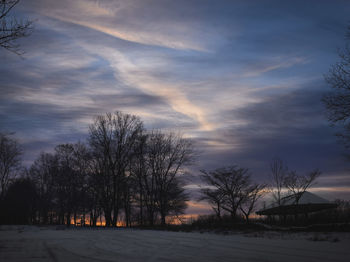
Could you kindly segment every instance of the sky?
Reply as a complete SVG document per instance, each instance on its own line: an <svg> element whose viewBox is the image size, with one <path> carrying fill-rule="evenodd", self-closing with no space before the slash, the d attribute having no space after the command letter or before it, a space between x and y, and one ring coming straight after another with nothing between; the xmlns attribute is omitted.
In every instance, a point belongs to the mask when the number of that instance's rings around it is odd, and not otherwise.
<svg viewBox="0 0 350 262"><path fill-rule="evenodd" d="M88 126L96 115L117 111L139 115L147 128L179 132L193 140L199 153L196 163L190 169L193 176L188 189L199 183L196 179L200 169L210 170L224 166L236 164L250 169L253 177L260 181L268 181L270 160L278 156L292 169L303 175L318 167L322 173L313 191L328 199L342 198L350 200L350 163L344 155L348 152L334 135L336 131L327 121L325 108L321 101L322 95L331 90L323 78L331 66L338 61L337 48L344 47L346 29L350 19L350 1L296 1L267 1L145 0L74 0L22 0L13 13L17 17L33 19L36 27L31 36L18 41L25 54L21 57L0 49L0 131L13 132L24 148L23 162L28 165L43 151L50 151L60 143L83 141L88 136Z"/></svg>

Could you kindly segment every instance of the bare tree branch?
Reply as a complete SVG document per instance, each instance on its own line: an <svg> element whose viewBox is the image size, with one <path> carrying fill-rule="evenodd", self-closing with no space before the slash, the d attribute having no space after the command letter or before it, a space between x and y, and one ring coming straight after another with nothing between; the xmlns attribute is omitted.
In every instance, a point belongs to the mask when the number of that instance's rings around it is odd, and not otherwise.
<svg viewBox="0 0 350 262"><path fill-rule="evenodd" d="M245 199L245 193L251 184L250 174L248 170L249 169L241 168L237 166L229 166L231 167L220 168L210 172L205 171L201 171L202 173L201 178L208 186L213 187L214 190L202 191L203 197L210 200L209 202L217 204L220 202L213 197L223 197L220 204L220 208L230 213L232 219L235 219L237 215L237 211Z"/></svg>
<svg viewBox="0 0 350 262"><path fill-rule="evenodd" d="M330 67L329 73L325 75L325 79L332 89L332 91L328 93L323 96L322 100L327 110L328 115L328 119L332 125L338 125L342 128L342 132L337 133L337 136L341 138L347 148L350 146L350 43L348 42L343 49L339 49L338 53L340 61ZM350 40L350 25L348 28L347 39Z"/></svg>
<svg viewBox="0 0 350 262"><path fill-rule="evenodd" d="M22 55L24 53L20 49L20 45L15 41L21 38L29 36L32 32L33 28L33 21L27 20L19 20L13 17L9 17L10 12L19 2L19 0L0 0L0 47L1 47L18 55Z"/></svg>
<svg viewBox="0 0 350 262"><path fill-rule="evenodd" d="M295 200L295 204L298 205L299 201L306 190L314 184L316 179L320 176L321 172L317 169L313 171L306 175L299 175L294 171L289 172L285 179L285 185L293 195Z"/></svg>
<svg viewBox="0 0 350 262"><path fill-rule="evenodd" d="M274 199L278 206L282 205L281 204L282 192L283 188L285 185L285 178L287 174L288 169L281 159L277 158L276 158L271 161L270 166L272 183L271 187L272 194Z"/></svg>

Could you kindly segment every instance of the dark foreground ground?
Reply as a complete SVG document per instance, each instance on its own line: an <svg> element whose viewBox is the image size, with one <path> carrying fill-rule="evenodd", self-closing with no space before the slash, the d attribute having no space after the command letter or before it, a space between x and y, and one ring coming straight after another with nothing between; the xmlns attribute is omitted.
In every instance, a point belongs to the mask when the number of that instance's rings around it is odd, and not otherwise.
<svg viewBox="0 0 350 262"><path fill-rule="evenodd" d="M350 233L300 233L264 232L237 233L231 234L193 233L130 229L67 229L52 227L18 226L0 226L0 261L60 261L64 262L73 261L120 261L124 262L131 261L224 261L257 261L261 262L274 261L282 262L297 261L349 261L350 255Z"/></svg>

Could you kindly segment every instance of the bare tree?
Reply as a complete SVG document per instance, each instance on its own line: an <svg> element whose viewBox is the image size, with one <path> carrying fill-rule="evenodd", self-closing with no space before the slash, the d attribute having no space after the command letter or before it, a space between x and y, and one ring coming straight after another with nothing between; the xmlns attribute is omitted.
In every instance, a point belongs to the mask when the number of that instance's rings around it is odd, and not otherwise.
<svg viewBox="0 0 350 262"><path fill-rule="evenodd" d="M139 213L139 224L142 225L144 224L145 216L144 212L145 210L145 206L147 203L148 198L146 185L145 180L147 183L147 178L149 175L149 167L146 160L147 154L147 148L148 134L140 133L136 142L133 150L134 156L130 164L130 168L131 176L133 177L135 190L134 195L135 199L138 203Z"/></svg>
<svg viewBox="0 0 350 262"><path fill-rule="evenodd" d="M249 217L256 207L256 205L259 199L267 193L266 188L267 186L264 184L255 184L250 186L243 192L244 198L240 205L240 209L243 214L245 218L247 223L249 223Z"/></svg>
<svg viewBox="0 0 350 262"><path fill-rule="evenodd" d="M113 176L115 172L114 165L115 167L115 161L113 151L113 136L112 115L108 114L107 116L98 116L90 128L90 136L89 140L93 153L93 157L95 161L94 166L94 173L96 174L96 178L92 180L99 183L97 184L99 187L98 192L102 208L104 213L106 226L110 226L112 222L111 219L112 219L113 191Z"/></svg>
<svg viewBox="0 0 350 262"><path fill-rule="evenodd" d="M222 209L223 209L231 214L231 218L235 219L237 215L237 211L245 199L245 192L249 187L251 182L249 173L248 169L242 168L235 166L220 168L210 172L202 171L202 180L206 181L208 186L216 188L218 194L222 194L224 197L222 205Z"/></svg>
<svg viewBox="0 0 350 262"><path fill-rule="evenodd" d="M218 219L221 219L222 211L222 206L224 202L224 196L222 192L220 190L216 189L205 188L201 188L200 192L201 194L199 201L206 201L210 204L216 215Z"/></svg>
<svg viewBox="0 0 350 262"><path fill-rule="evenodd" d="M139 117L119 112L113 114L109 113L96 117L94 122L90 127L90 144L94 152L94 156L99 161L99 172L103 181L103 191L104 195L102 200L104 208L105 217L107 226L112 225L116 227L120 208L122 207L123 187L125 180L126 171L129 166L133 152L133 146L136 142L138 137L143 129L143 125Z"/></svg>
<svg viewBox="0 0 350 262"><path fill-rule="evenodd" d="M89 211L90 225L96 227L98 218L102 216L103 203L102 199L105 194L104 191L104 183L105 181L101 175L101 171L99 159L94 158L92 153L91 155L90 164L90 173L89 171L86 178L87 188L87 207Z"/></svg>
<svg viewBox="0 0 350 262"><path fill-rule="evenodd" d="M183 174L183 167L192 163L194 156L193 146L190 140L182 138L182 136L171 133L165 134L158 131L154 131L149 135L148 148L148 162L151 174L148 184L153 187L151 194L155 194L155 199L161 218L162 225L165 225L166 221L166 216L173 211L175 211L174 204L176 199L187 199L180 187L177 178L179 175ZM180 205L176 205L177 212L181 211ZM184 209L186 205L182 205Z"/></svg>
<svg viewBox="0 0 350 262"><path fill-rule="evenodd" d="M96 201L89 193L89 186L92 169L91 156L86 146L79 142L75 144L63 144L56 146L54 154L42 153L30 168L29 174L35 183L38 191L38 221L45 224L50 223L57 223L70 225L73 215L74 224L77 224L78 215L82 216L81 222L85 221L85 215L91 206L96 207ZM86 201L91 201L90 205Z"/></svg>
<svg viewBox="0 0 350 262"><path fill-rule="evenodd" d="M343 131L337 134L342 140L348 148L350 145L350 79L350 27L349 25L347 36L347 42L344 48L338 50L340 61L333 65L331 67L328 74L325 77L326 82L330 85L333 90L324 96L322 100L326 107L328 112L328 120L334 125L339 124L343 129Z"/></svg>
<svg viewBox="0 0 350 262"><path fill-rule="evenodd" d="M78 189L77 180L78 173L74 169L74 148L73 144L62 144L55 147L55 153L57 158L58 170L57 176L54 177L57 196L59 207L59 214L63 225L64 219L68 227L71 223L71 217L74 211L74 207L76 204L76 196Z"/></svg>
<svg viewBox="0 0 350 262"><path fill-rule="evenodd" d="M203 173L200 177L203 183L204 181L205 185L206 186L198 185L201 187L200 192L200 196L197 201L205 201L209 203L214 211L216 215L219 220L221 219L222 211L222 206L224 203L224 191L219 188L213 187L209 187L207 186L212 184L212 179L210 175L204 171L200 171Z"/></svg>
<svg viewBox="0 0 350 262"><path fill-rule="evenodd" d="M176 217L179 218L179 215L183 214L185 209L187 208L187 201L189 201L189 195L185 192L184 185L183 181L178 177L174 177L176 178L172 180L168 186L168 190L166 198L167 198L166 213L167 215L171 215Z"/></svg>
<svg viewBox="0 0 350 262"><path fill-rule="evenodd" d="M288 170L287 166L285 165L281 159L277 158L276 158L271 161L270 166L271 173L272 187L271 189L273 197L278 206L281 206L282 192L283 189L285 185L285 180Z"/></svg>
<svg viewBox="0 0 350 262"><path fill-rule="evenodd" d="M31 166L29 172L30 176L35 183L38 191L38 208L39 214L37 219L39 223L48 224L48 223L52 224L54 220L54 213L55 205L54 201L56 196L55 187L55 177L57 177L58 169L57 157L55 155L47 153L41 153Z"/></svg>
<svg viewBox="0 0 350 262"><path fill-rule="evenodd" d="M19 48L19 44L15 41L21 38L26 37L30 35L32 31L33 27L33 22L28 20L22 21L24 20L19 20L9 15L11 11L19 2L19 0L0 0L0 47L4 48L19 55L23 53Z"/></svg>
<svg viewBox="0 0 350 262"><path fill-rule="evenodd" d="M22 151L17 142L17 141L6 134L0 133L0 191L1 189L0 196L1 200L5 192L10 181L15 177L18 170L20 166L21 161L20 157L22 153Z"/></svg>
<svg viewBox="0 0 350 262"><path fill-rule="evenodd" d="M78 222L78 216L81 215L80 220L80 224L83 225L85 224L86 212L89 206L92 206L87 203L88 196L89 198L88 189L88 179L92 171L92 167L91 162L92 160L90 152L86 145L80 142L73 144L73 167L72 165L74 175L73 180L73 211L74 223L76 226ZM90 201L93 199L89 199Z"/></svg>
<svg viewBox="0 0 350 262"><path fill-rule="evenodd" d="M285 185L293 195L295 202L296 205L298 205L301 198L305 191L314 184L316 179L320 176L321 172L317 169L313 171L306 175L299 175L294 171L289 172L285 179Z"/></svg>

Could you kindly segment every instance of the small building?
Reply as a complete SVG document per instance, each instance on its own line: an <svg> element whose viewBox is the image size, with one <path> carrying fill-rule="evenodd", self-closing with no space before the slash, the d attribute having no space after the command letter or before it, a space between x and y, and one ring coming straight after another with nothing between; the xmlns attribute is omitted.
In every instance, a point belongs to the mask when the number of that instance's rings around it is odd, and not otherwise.
<svg viewBox="0 0 350 262"><path fill-rule="evenodd" d="M336 208L337 205L326 200L312 193L306 191L299 196L293 195L289 195L281 199L281 205L279 205L275 202L271 204L265 208L260 210L255 213L261 215L272 216L277 215L281 216L303 214L307 215L310 213L328 209ZM299 198L298 203L295 201Z"/></svg>

